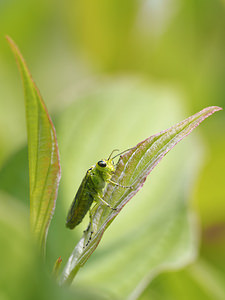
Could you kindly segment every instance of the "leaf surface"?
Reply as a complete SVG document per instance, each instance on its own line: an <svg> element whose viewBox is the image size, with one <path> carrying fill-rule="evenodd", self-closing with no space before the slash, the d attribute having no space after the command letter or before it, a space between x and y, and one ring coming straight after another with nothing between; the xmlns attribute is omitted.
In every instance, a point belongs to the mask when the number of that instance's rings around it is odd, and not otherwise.
<svg viewBox="0 0 225 300"><path fill-rule="evenodd" d="M46 239L49 226L54 211L60 177L60 171L59 156L55 129L39 91L34 82L23 58L18 48L14 42L10 37L6 37L15 56L21 75L24 89L26 113L28 144L29 174L30 202L30 220L31 230L43 253L45 252Z"/></svg>
<svg viewBox="0 0 225 300"><path fill-rule="evenodd" d="M116 187L109 183L104 194L104 200L109 203L114 207L117 207L118 211L113 211L101 204L94 209L93 214L94 233L87 247L86 245L91 233L88 231L83 234L83 236L73 251L63 272L61 280L62 284L71 283L78 270L87 260L96 248L104 232L127 202L137 193L143 185L148 175L159 162L172 148L195 128L206 118L222 108L216 107L208 107L183 121L160 133L152 136L141 142L126 153L120 157L115 173L112 178L112 180L126 186L132 185L133 189L123 189L120 187ZM179 226L180 218L175 226Z"/></svg>

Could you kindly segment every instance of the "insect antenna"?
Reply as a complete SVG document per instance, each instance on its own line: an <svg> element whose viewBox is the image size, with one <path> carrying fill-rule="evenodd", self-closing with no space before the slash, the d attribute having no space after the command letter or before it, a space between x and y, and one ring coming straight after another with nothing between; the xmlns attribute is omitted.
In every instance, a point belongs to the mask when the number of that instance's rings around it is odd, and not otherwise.
<svg viewBox="0 0 225 300"><path fill-rule="evenodd" d="M112 160L118 156L130 150L136 148L134 147L127 149L116 155L112 158ZM114 149L113 151L115 151ZM118 150L117 149L117 151L118 151ZM113 153L113 152L112 151L112 153ZM111 155L110 156L111 158Z"/></svg>
<svg viewBox="0 0 225 300"><path fill-rule="evenodd" d="M113 153L113 152L118 151L120 150L118 149L114 149L109 156L108 161L110 159Z"/></svg>

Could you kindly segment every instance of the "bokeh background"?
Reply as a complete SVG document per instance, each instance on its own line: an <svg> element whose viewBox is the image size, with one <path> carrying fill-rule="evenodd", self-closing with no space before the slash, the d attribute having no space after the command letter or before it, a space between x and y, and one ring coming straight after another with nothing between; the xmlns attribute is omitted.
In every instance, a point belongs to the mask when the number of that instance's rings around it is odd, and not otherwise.
<svg viewBox="0 0 225 300"><path fill-rule="evenodd" d="M63 227L68 207L86 169L100 158L107 157L113 148L126 149L152 134L165 129L207 106L216 105L225 108L225 0L183 0L98 0L56 1L0 0L0 195L0 299L47 299L53 297L57 299L114 299L113 289L118 290L115 284L100 288L103 278L97 275L99 282L90 287L85 273L89 263L93 277L102 270L101 257L110 253L110 241L114 241L115 248L119 249L119 243L116 239L122 225L125 231L135 225L136 212L144 213L136 208L145 203L156 203L167 197L184 198L189 210L195 213L197 225L195 229L198 242L194 245L197 253L190 262L176 270L164 272L145 281L143 288L136 298L134 293L131 299L225 299L225 146L225 119L223 111L215 114L203 123L196 132L169 154L153 173L142 194L131 201L126 212L121 215L103 239L99 254L94 255L82 270L79 283L70 290L61 290L49 278L52 266L60 254L66 262L84 227L72 234ZM14 59L5 39L6 34L10 35L20 47L56 126L62 165L62 177L56 211L49 233L47 256L47 267L42 265L29 236L28 168L26 142L26 128L22 87ZM182 196L176 191L175 186L181 187ZM167 190L164 194L160 193L165 185ZM105 264L110 264L110 255ZM110 267L107 275L110 282Z"/></svg>

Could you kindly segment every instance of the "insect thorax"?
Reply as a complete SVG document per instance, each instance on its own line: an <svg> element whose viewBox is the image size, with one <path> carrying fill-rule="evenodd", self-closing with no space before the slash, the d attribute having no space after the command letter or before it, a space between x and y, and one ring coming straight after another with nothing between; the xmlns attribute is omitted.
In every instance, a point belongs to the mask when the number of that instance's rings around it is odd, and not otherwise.
<svg viewBox="0 0 225 300"><path fill-rule="evenodd" d="M103 191L107 182L111 177L115 169L113 164L111 162L107 161L105 162L107 163L105 167L100 167L97 163L91 171L90 171L93 184L94 184L96 190L99 191Z"/></svg>

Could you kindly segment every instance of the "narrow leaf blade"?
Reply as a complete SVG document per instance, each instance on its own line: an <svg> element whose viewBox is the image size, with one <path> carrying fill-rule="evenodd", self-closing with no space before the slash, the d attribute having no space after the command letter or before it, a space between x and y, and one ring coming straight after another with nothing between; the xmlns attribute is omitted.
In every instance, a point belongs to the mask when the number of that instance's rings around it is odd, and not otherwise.
<svg viewBox="0 0 225 300"><path fill-rule="evenodd" d="M137 192L143 185L148 175L164 156L180 141L186 136L190 134L203 120L221 108L213 106L215 107L208 107L183 121L160 133L152 136L141 142L136 146L120 157L115 173L112 179L113 181L126 186L132 185L133 189L123 189L110 184L109 183L104 194L104 200L109 203L114 207L117 207L119 211L113 211L100 204L93 213L94 234L92 236L91 242L85 247L90 235L90 232L85 232L83 236L75 248L67 263L62 275L61 282L63 284L70 284L79 269L87 260L96 248L104 232L123 207Z"/></svg>
<svg viewBox="0 0 225 300"><path fill-rule="evenodd" d="M29 172L30 202L30 218L31 230L44 254L45 251L46 238L49 226L54 211L60 177L60 168L58 148L55 129L39 91L32 78L24 59L17 46L11 38L7 36L7 40L15 56L21 75L23 83L25 99L28 146Z"/></svg>

